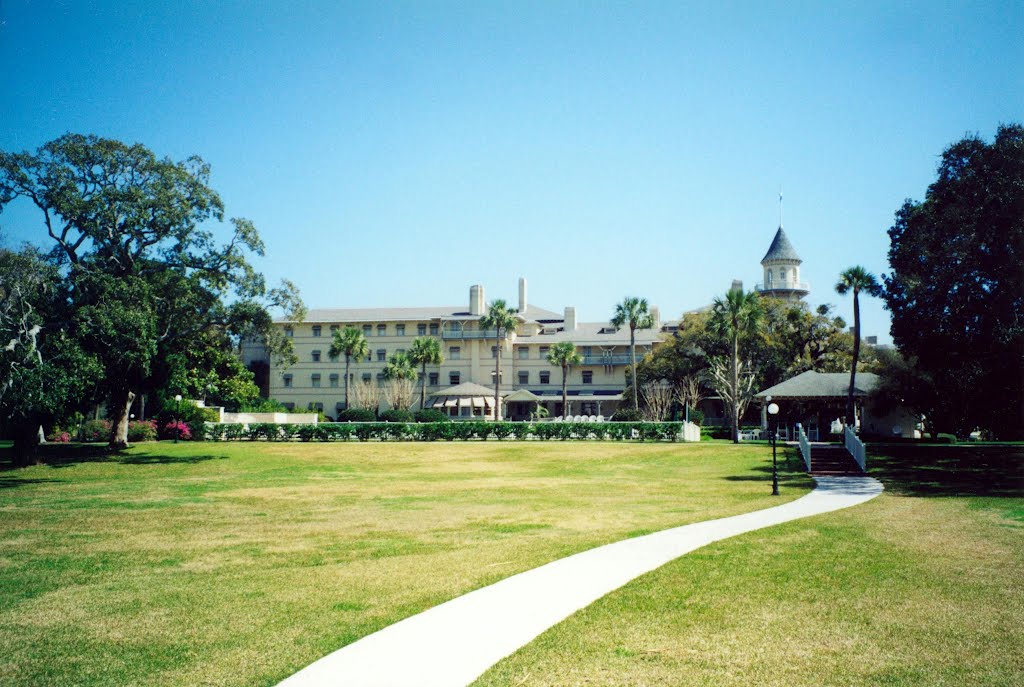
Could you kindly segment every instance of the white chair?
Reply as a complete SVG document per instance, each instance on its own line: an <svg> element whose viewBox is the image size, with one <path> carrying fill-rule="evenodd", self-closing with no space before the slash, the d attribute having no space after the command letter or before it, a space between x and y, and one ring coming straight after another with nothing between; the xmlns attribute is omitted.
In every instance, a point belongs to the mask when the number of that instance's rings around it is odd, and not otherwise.
<svg viewBox="0 0 1024 687"><path fill-rule="evenodd" d="M573 417L573 421L576 422L580 422L581 420L581 416L577 415Z"/></svg>
<svg viewBox="0 0 1024 687"><path fill-rule="evenodd" d="M588 421L594 423L592 422L597 422L597 417L594 415L590 415Z"/></svg>
<svg viewBox="0 0 1024 687"><path fill-rule="evenodd" d="M603 415L599 415L597 416L596 417L596 422L600 423L604 422L605 419Z"/></svg>

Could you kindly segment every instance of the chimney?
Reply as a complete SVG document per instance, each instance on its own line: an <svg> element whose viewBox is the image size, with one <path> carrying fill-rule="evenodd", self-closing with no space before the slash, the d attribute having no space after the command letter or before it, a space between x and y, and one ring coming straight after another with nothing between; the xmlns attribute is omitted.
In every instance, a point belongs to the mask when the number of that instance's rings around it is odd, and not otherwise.
<svg viewBox="0 0 1024 687"><path fill-rule="evenodd" d="M525 277L519 277L519 304L518 311L523 314L527 309L527 283Z"/></svg>
<svg viewBox="0 0 1024 687"><path fill-rule="evenodd" d="M477 284L470 287L470 301L469 306L470 314L476 316L484 316L484 286Z"/></svg>
<svg viewBox="0 0 1024 687"><path fill-rule="evenodd" d="M656 306L652 306L650 309L650 314L652 318L654 327L656 329L660 328L661 321L660 318L660 309Z"/></svg>
<svg viewBox="0 0 1024 687"><path fill-rule="evenodd" d="M577 327L576 318L576 312L574 307L570 307L566 306L564 312L564 331L575 331Z"/></svg>
<svg viewBox="0 0 1024 687"><path fill-rule="evenodd" d="M733 279L732 284L730 290L736 290L743 291L743 284L742 280Z"/></svg>
<svg viewBox="0 0 1024 687"><path fill-rule="evenodd" d="M877 345L878 341L878 337L876 336L867 336L865 339L865 343L873 346Z"/></svg>

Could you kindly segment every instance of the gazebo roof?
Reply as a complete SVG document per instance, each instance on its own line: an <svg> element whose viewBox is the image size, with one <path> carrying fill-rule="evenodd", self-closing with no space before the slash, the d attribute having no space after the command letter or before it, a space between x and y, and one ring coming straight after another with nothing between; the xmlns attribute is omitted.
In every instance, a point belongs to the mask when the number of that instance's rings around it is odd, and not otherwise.
<svg viewBox="0 0 1024 687"><path fill-rule="evenodd" d="M786 398L846 398L849 390L849 373L820 373L813 371L807 371L756 394L755 398L764 399L770 395L773 399ZM854 395L858 397L865 397L878 385L878 375L859 371L856 376Z"/></svg>
<svg viewBox="0 0 1024 687"><path fill-rule="evenodd" d="M430 396L443 397L473 397L480 396L489 397L493 400L495 390L472 382L464 382L457 385L431 393Z"/></svg>
<svg viewBox="0 0 1024 687"><path fill-rule="evenodd" d="M538 402L544 400L539 396L526 389L519 389L504 397L504 402Z"/></svg>

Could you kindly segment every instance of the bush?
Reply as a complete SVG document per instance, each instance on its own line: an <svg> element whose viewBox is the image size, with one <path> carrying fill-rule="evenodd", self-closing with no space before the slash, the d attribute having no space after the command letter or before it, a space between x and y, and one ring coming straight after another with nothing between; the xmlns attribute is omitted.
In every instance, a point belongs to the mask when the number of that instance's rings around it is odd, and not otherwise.
<svg viewBox="0 0 1024 687"><path fill-rule="evenodd" d="M155 441L158 437L157 425L155 420L150 420L146 421L138 421L128 422L128 442Z"/></svg>
<svg viewBox="0 0 1024 687"><path fill-rule="evenodd" d="M449 416L439 410L430 408L416 411L414 415L414 421L420 423L442 422L446 422L450 421Z"/></svg>
<svg viewBox="0 0 1024 687"><path fill-rule="evenodd" d="M88 420L81 425L81 441L86 442L109 442L111 431L111 423L106 420Z"/></svg>
<svg viewBox="0 0 1024 687"><path fill-rule="evenodd" d="M691 407L689 410L689 421L693 423L698 425L702 425L704 420L704 413L696 408ZM685 412L683 417L686 417Z"/></svg>
<svg viewBox="0 0 1024 687"><path fill-rule="evenodd" d="M405 423L414 422L414 415L409 410L390 409L380 414L380 421L386 422L399 423L397 422Z"/></svg>
<svg viewBox="0 0 1024 687"><path fill-rule="evenodd" d="M617 410L610 420L617 422L641 422L643 419L643 415L641 411L630 408Z"/></svg>
<svg viewBox="0 0 1024 687"><path fill-rule="evenodd" d="M374 412L369 410L356 408L351 408L341 411L338 418L339 422L373 422L377 419Z"/></svg>
<svg viewBox="0 0 1024 687"><path fill-rule="evenodd" d="M187 423L180 421L176 422L172 421L164 425L161 431L161 438L168 439L172 439L176 438L187 441L192 439L192 431Z"/></svg>
<svg viewBox="0 0 1024 687"><path fill-rule="evenodd" d="M54 427L50 434L46 436L46 441L53 443L69 443L71 439L71 436L69 432L62 430L58 427Z"/></svg>

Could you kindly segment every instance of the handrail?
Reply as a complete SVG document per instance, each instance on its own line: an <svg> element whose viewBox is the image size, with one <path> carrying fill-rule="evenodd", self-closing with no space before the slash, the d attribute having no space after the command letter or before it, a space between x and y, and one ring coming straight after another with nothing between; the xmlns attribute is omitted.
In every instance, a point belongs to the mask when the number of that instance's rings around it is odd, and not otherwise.
<svg viewBox="0 0 1024 687"><path fill-rule="evenodd" d="M811 446L802 426L803 425L798 425L798 435L800 450L808 472L811 472Z"/></svg>
<svg viewBox="0 0 1024 687"><path fill-rule="evenodd" d="M856 435L850 426L844 426L844 443L845 447L857 463L863 472L866 472L866 448L863 442Z"/></svg>

